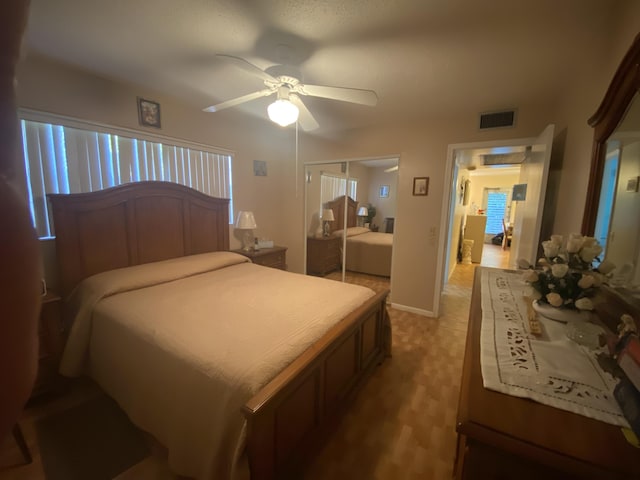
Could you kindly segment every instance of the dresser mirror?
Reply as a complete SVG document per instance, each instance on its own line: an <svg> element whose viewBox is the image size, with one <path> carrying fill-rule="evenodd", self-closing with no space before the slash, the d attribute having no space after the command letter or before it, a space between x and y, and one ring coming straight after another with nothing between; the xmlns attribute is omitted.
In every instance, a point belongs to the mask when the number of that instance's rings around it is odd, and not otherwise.
<svg viewBox="0 0 640 480"><path fill-rule="evenodd" d="M589 119L589 123L594 129L594 140L590 176L582 227L583 233L597 238L604 248L604 257L617 265L618 269L612 283L616 290L635 304L640 298L640 204L640 35L638 35L618 68L601 104L595 114Z"/></svg>

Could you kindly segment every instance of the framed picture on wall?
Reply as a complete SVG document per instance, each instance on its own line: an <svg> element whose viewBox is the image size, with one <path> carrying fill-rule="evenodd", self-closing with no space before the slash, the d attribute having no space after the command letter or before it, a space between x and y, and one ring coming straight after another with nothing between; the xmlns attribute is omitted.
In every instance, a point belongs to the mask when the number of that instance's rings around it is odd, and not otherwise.
<svg viewBox="0 0 640 480"><path fill-rule="evenodd" d="M512 201L522 201L526 200L526 198L527 184L517 184L513 186Z"/></svg>
<svg viewBox="0 0 640 480"><path fill-rule="evenodd" d="M254 160L253 163L254 175L257 176L267 176L267 165L266 161Z"/></svg>
<svg viewBox="0 0 640 480"><path fill-rule="evenodd" d="M428 194L429 181L429 177L414 177L413 182L413 196L427 196Z"/></svg>
<svg viewBox="0 0 640 480"><path fill-rule="evenodd" d="M389 194L389 185L381 185L379 189L379 197L382 198L388 198Z"/></svg>
<svg viewBox="0 0 640 480"><path fill-rule="evenodd" d="M140 125L158 128L161 128L160 111L160 107L159 103L139 97L137 98L138 104L138 113Z"/></svg>

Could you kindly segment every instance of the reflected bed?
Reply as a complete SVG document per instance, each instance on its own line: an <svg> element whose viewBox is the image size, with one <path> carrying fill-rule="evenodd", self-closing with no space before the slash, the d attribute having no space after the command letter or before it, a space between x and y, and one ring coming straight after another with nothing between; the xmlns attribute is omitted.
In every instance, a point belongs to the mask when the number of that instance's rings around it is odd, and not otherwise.
<svg viewBox="0 0 640 480"><path fill-rule="evenodd" d="M343 232L342 228L344 216L345 198L347 199L347 223L346 260L346 270L356 272L374 275L390 277L391 273L392 250L393 246L393 234L389 233L373 232L368 228L356 226L357 222L356 212L358 203L348 197L341 196L328 203L328 208L333 210L335 219L333 234L341 236Z"/></svg>

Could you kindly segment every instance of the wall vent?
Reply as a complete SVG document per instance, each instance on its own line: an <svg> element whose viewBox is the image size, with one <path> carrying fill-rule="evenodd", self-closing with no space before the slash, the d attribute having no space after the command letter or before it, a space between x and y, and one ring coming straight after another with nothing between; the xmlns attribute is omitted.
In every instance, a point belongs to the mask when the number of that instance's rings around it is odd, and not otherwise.
<svg viewBox="0 0 640 480"><path fill-rule="evenodd" d="M509 111L489 112L480 114L480 130L496 128L513 127L515 124L515 110L507 110Z"/></svg>

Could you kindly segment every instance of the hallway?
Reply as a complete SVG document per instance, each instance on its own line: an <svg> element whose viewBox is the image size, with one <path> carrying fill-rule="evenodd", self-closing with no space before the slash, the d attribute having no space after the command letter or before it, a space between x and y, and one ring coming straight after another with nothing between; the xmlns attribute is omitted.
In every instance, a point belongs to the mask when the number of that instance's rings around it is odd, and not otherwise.
<svg viewBox="0 0 640 480"><path fill-rule="evenodd" d="M510 252L509 247L504 251L500 245L488 244L484 244L481 262L480 266L499 268L508 268Z"/></svg>

